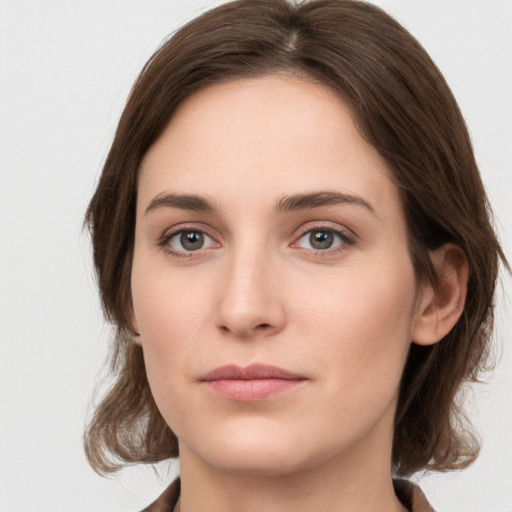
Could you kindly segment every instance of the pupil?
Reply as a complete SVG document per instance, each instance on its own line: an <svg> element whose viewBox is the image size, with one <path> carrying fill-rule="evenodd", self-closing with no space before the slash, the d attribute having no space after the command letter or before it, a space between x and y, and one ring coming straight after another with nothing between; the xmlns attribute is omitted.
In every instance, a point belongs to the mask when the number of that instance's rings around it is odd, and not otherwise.
<svg viewBox="0 0 512 512"><path fill-rule="evenodd" d="M197 250L201 248L204 242L204 237L202 233L198 232L192 232L184 232L181 234L180 241L183 247L188 250Z"/></svg>
<svg viewBox="0 0 512 512"><path fill-rule="evenodd" d="M310 243L313 248L318 249L327 249L332 245L333 241L333 233L326 231L315 231L310 234Z"/></svg>

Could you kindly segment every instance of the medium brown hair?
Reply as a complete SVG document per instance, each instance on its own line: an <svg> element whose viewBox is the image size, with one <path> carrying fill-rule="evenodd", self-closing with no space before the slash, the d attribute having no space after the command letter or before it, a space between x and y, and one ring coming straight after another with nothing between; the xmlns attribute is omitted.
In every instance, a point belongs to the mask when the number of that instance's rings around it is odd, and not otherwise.
<svg viewBox="0 0 512 512"><path fill-rule="evenodd" d="M493 300L500 258L507 264L491 224L487 197L478 171L465 123L448 85L421 45L395 20L375 6L355 0L314 0L292 4L285 0L237 0L208 11L177 31L148 61L135 84L122 115L96 191L85 216L92 236L95 267L105 315L117 328L112 358L113 385L98 406L85 434L85 447L90 463L99 472L111 472L128 463L151 463L178 456L177 439L161 416L149 390L141 348L133 342L130 278L133 251L138 168L144 155L166 127L178 105L196 91L221 81L283 73L290 73L330 88L350 107L363 137L374 146L387 162L394 181L401 191L408 226L409 248L418 282L436 284L436 275L428 252L450 241L463 249L469 265L467 299L460 321L442 341L428 348L412 344L401 383L393 441L393 469L404 476L422 469L443 470L461 468L472 462L479 451L474 436L460 425L463 417L455 397L463 382L474 381L485 362L493 326Z"/></svg>

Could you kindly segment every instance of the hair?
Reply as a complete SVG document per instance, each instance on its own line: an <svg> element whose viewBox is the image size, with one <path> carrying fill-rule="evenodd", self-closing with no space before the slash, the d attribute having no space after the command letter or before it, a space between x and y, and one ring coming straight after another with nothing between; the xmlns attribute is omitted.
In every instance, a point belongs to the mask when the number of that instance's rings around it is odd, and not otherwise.
<svg viewBox="0 0 512 512"><path fill-rule="evenodd" d="M177 106L193 93L214 83L277 74L291 74L324 86L335 92L350 108L362 136L375 147L388 164L392 179L400 190L408 228L409 249L418 283L436 284L436 273L428 253L450 241L464 250L470 270L464 311L454 328L441 342L425 347L412 343L400 386L393 441L393 468L398 475L408 475L423 469L445 470L465 468L477 457L479 446L459 406L457 393L465 382L474 381L485 367L493 328L493 301L500 259L509 268L492 226L491 213L463 117L443 76L419 43L398 22L377 7L357 0L312 0L292 4L286 0L237 0L207 11L180 29L157 50L142 70L130 94L98 184L87 211L86 221L92 237L95 268L105 317L117 328L111 357L112 385L94 412L85 434L86 455L94 469L103 474L133 463L152 463L178 456L178 441L160 414L150 392L141 348L133 342L130 278L133 253L138 172L141 160L172 118Z"/></svg>

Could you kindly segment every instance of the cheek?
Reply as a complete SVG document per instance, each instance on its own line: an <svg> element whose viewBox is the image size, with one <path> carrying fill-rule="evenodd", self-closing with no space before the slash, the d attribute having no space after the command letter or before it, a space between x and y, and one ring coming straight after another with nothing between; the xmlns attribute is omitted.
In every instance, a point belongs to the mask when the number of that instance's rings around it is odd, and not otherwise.
<svg viewBox="0 0 512 512"><path fill-rule="evenodd" d="M132 274L132 290L134 315L138 326L148 379L153 394L160 409L174 416L171 410L175 401L179 401L182 391L194 381L198 359L204 364L213 357L215 349L211 343L205 342L209 332L206 323L213 324L211 291L212 287L205 282L204 276L181 275L177 271L170 272L169 268L164 264L157 269L153 260L150 272L143 258L134 258ZM168 398L173 396L173 402Z"/></svg>
<svg viewBox="0 0 512 512"><path fill-rule="evenodd" d="M173 288L167 280L161 279L153 281L150 275L145 276L140 280L132 279L134 311L138 324L147 377L151 391L158 408L168 424L172 426L174 432L181 432L186 428L182 425L186 420L186 412L193 409L190 399L183 393L191 383L192 376L190 370L194 355L198 353L191 341L198 336L197 314L199 313L198 304L179 293L173 293Z"/></svg>
<svg viewBox="0 0 512 512"><path fill-rule="evenodd" d="M179 280L170 280L165 278L165 274L159 273L159 279L155 280L150 274L140 280L132 279L133 289L133 302L135 315L141 336L141 341L143 348L147 354L146 359L150 356L157 361L173 360L184 356L183 351L193 343L198 338L204 311L207 305L203 287L202 293L189 283L183 286L179 284Z"/></svg>
<svg viewBox="0 0 512 512"><path fill-rule="evenodd" d="M329 279L323 280L324 286L320 286L312 280L302 286L309 292L301 295L305 298L296 304L296 317L302 319L300 329L308 339L318 339L324 366L333 368L343 375L344 383L355 388L361 387L361 379L377 387L379 382L396 386L400 378L410 345L416 289L414 272L408 256L401 259L379 264L355 265L344 270L343 275L334 275Z"/></svg>
<svg viewBox="0 0 512 512"><path fill-rule="evenodd" d="M333 276L329 287L315 285L312 281L304 284L308 290L302 301L296 304L297 334L310 345L301 348L301 358L311 364L317 379L318 390L322 388L308 412L316 423L312 430L323 431L325 436L334 439L353 439L370 430L382 417L387 416L391 428L400 381L410 345L410 337L415 295L415 280L414 273L407 259L403 265L378 267L380 271L361 271L354 267L342 275Z"/></svg>
<svg viewBox="0 0 512 512"><path fill-rule="evenodd" d="M156 349L161 350L165 349L171 342L175 343L183 336L193 336L201 312L205 307L208 301L208 287L204 285L204 280L194 272L179 270L172 267L162 253L155 253L154 249L146 247L143 240L136 248L132 267L131 284L134 316L143 340L147 338Z"/></svg>

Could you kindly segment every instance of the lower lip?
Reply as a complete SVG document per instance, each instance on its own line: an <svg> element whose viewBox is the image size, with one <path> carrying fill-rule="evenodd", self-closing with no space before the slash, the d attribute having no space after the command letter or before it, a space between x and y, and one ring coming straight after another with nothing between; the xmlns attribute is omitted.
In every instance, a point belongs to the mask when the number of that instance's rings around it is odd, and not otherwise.
<svg viewBox="0 0 512 512"><path fill-rule="evenodd" d="M221 396L232 400L249 402L252 401L262 401L292 389L301 384L302 379L292 379L267 378L263 379L257 379L243 380L229 379L223 380L205 381L210 390Z"/></svg>

